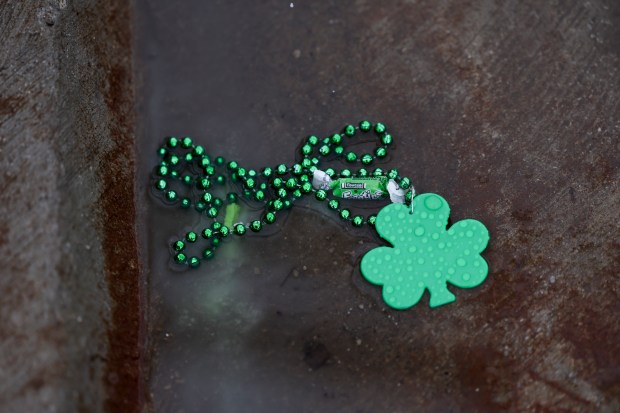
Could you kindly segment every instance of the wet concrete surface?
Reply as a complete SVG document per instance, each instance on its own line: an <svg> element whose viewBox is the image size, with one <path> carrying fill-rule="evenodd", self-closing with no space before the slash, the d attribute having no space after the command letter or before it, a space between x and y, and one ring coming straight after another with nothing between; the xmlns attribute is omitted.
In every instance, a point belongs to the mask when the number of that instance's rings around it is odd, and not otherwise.
<svg viewBox="0 0 620 413"><path fill-rule="evenodd" d="M0 412L66 412L137 411L139 407L139 306L138 274L134 198L132 57L129 6L119 1L106 2L53 0L49 1L3 1L0 9L0 199Z"/></svg>
<svg viewBox="0 0 620 413"><path fill-rule="evenodd" d="M154 412L244 412L305 411L372 412L520 411L611 412L620 410L620 246L618 242L620 202L619 140L620 130L620 10L616 2L454 1L374 2L188 1L181 4L152 0L136 4L136 71L142 79L139 91L139 198L145 231L145 263L149 274L148 349L151 360L146 384ZM487 224L492 240L484 255L491 269L485 284L472 290L454 290L457 302L435 309L428 308L428 295L410 311L392 311L381 302L380 289L363 281L358 268L361 255L381 242L370 229L348 230L313 201L295 208L269 237L250 236L227 244L215 260L195 271L177 272L170 270L167 243L200 223L196 215L163 206L146 189L156 150L165 135L190 135L212 153L254 168L294 161L294 151L302 138L311 134L325 136L363 118L386 123L397 141L386 163L411 177L419 192L441 193L451 204L453 221L473 217Z"/></svg>

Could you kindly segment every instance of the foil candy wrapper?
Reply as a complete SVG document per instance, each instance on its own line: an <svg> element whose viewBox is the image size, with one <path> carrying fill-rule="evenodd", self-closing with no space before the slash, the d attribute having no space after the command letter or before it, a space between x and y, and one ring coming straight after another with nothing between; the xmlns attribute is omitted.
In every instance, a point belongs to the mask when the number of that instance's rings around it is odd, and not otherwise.
<svg viewBox="0 0 620 413"><path fill-rule="evenodd" d="M335 196L344 199L375 200L384 199L389 197L392 203L405 203L405 196L408 190L403 189L392 179L382 176L339 178L334 180L324 172L320 170L314 170L312 184L315 189L331 190Z"/></svg>

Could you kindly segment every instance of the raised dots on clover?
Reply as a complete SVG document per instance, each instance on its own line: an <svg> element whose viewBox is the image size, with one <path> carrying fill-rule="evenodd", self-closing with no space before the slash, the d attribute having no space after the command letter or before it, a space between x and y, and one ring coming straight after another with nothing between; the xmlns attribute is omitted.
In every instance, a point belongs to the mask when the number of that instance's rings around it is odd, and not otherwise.
<svg viewBox="0 0 620 413"><path fill-rule="evenodd" d="M410 214L410 208L402 204L394 203L383 208L377 216L375 226L379 236L391 243L394 247L377 247L365 254L361 262L361 272L365 279L374 284L383 286L382 294L385 302L394 309L406 309L418 303L426 289L430 292L430 307L436 307L455 301L455 296L447 289L447 283L463 288L472 288L478 286L486 279L489 267L480 254L487 246L489 239L488 229L480 222L472 219L461 220L446 230L450 209L448 203L439 195L428 193L414 197L414 213ZM414 231L402 231L403 228L412 228ZM424 259L431 256L438 259ZM433 273L432 277L424 276Z"/></svg>

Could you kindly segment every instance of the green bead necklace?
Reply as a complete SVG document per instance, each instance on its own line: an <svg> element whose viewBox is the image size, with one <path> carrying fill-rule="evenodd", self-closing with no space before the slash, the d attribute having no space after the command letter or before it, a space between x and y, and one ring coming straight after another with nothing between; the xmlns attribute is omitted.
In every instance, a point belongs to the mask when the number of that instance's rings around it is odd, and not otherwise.
<svg viewBox="0 0 620 413"><path fill-rule="evenodd" d="M322 158L343 158L352 166L362 164L355 172L350 167L337 171L331 167L324 171L330 177L375 177L384 176L395 180L404 190L411 187L410 179L400 175L396 169L385 171L381 168L367 169L374 161L385 157L393 139L382 123L372 124L368 121L362 121L358 126L348 125L340 132L320 140L317 136L309 136L300 147L301 161L290 166L280 164L274 167L266 167L259 171L243 168L234 160L226 162L223 157L211 158L202 146L194 144L191 138L168 137L165 144L158 151L161 160L154 172L154 187L161 198L169 205L177 205L185 209L194 208L197 212L206 214L213 222L199 232L190 231L181 239L172 244L174 262L196 268L204 259L212 259L222 240L232 234L242 237L247 231L260 232L265 225L273 224L281 211L289 209L295 201L307 195L313 194L315 199L324 203L342 219L355 227L361 227L365 224L374 225L376 216L352 215L350 210L342 207L338 199L330 198L326 190L314 188L311 182L314 171L318 169ZM235 209L240 195L263 206L262 214L253 221L224 223L221 219L222 208L226 205L227 213ZM359 155L352 151L345 152L345 147L359 132L366 133L374 132L378 140L378 144L373 153ZM212 194L215 187L225 185L228 180L240 184L241 194L230 192L224 201ZM201 237L207 245L200 256L189 256L185 253L187 245L199 242ZM186 196L179 195L180 190L172 188L172 182L180 182L185 189ZM410 202L412 192L407 192L407 202Z"/></svg>
<svg viewBox="0 0 620 413"><path fill-rule="evenodd" d="M465 220L475 222L468 231L458 233L456 241L441 241L444 232L455 234L454 226L445 232L449 207L444 199L434 194L415 195L411 180L394 169L369 168L376 160L385 158L394 139L383 124L363 120L358 126L348 125L340 132L321 139L313 135L304 140L299 150L301 157L299 162L289 166L282 164L257 170L243 168L235 160L227 161L221 156L211 158L202 146L194 144L190 137L168 137L157 153L161 159L153 174L154 193L167 205L177 205L184 210L192 209L208 217L211 223L199 231L190 231L171 244L171 253L175 264L196 268L205 260L213 259L223 240L233 236L243 237L248 231L258 233L266 226L273 224L283 211L291 208L296 201L306 196L312 196L355 228L366 224L375 228L381 237L391 242L394 248L379 247L366 254L361 262L362 274L371 283L383 285L383 297L386 303L396 309L408 308L417 303L426 288L431 292L431 307L454 301L454 296L446 289L446 281L464 288L470 288L481 283L489 272L484 259L476 260L488 241L488 232L478 221ZM344 198L350 196L359 188L366 188L366 182L384 184L389 181L403 197L384 208L376 215L353 215L349 209L342 207L337 194ZM377 142L374 152L359 154L345 148L359 133L374 135ZM237 221L240 196L261 210L256 219L246 222ZM342 158L351 166L338 171L331 167L320 172L319 167L323 159L332 161ZM228 181L238 188L238 192L229 192L223 200L213 194L217 188L226 186ZM330 183L341 181L343 190L335 189L330 197L329 187L317 185L317 174ZM188 250L197 248L199 243L203 245L200 256L188 254ZM433 257L447 251L450 259ZM468 249L459 237L464 237L472 246ZM431 259L427 262L422 251L427 251ZM400 244L406 246L406 253L401 254ZM406 230L396 222L410 224Z"/></svg>

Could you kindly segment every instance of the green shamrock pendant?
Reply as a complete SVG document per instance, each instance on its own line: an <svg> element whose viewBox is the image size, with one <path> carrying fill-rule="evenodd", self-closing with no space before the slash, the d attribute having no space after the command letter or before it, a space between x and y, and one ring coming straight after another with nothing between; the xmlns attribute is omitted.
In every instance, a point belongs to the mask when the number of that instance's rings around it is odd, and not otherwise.
<svg viewBox="0 0 620 413"><path fill-rule="evenodd" d="M413 212L405 205L396 203L386 206L378 213L375 226L380 237L391 243L394 247L378 247L365 254L361 262L361 273L371 283L383 286L382 294L384 300L390 307L402 310L417 304L426 288L430 293L430 307L436 307L455 301L455 296L447 289L447 282L461 288L471 288L480 285L488 275L488 264L479 254L488 246L489 234L485 226L477 220L467 219L456 223L446 230L450 209L448 203L439 195L427 193L415 197L413 201Z"/></svg>

